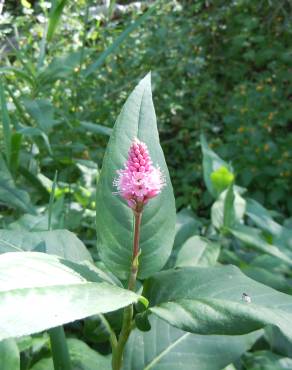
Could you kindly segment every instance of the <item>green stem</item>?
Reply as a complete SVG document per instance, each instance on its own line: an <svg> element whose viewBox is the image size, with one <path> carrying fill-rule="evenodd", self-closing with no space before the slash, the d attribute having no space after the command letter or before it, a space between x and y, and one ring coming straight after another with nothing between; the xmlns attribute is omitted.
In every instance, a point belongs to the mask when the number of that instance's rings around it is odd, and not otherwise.
<svg viewBox="0 0 292 370"><path fill-rule="evenodd" d="M54 370L72 370L70 358L65 334L63 326L57 326L59 327L52 328L48 330L50 340L52 356L53 358ZM48 230L51 231L51 222L52 210L55 196L55 192L57 181L57 171L56 171L50 196L49 207L49 213Z"/></svg>
<svg viewBox="0 0 292 370"><path fill-rule="evenodd" d="M115 332L114 332L106 318L105 319L104 315L100 314L99 316L101 321L105 327L108 332L109 336L109 338L111 345L113 351L116 348L117 344L117 338Z"/></svg>
<svg viewBox="0 0 292 370"><path fill-rule="evenodd" d="M56 327L48 330L49 336L50 336L51 350L53 359L54 367L55 370L72 370L66 339L64 330L62 326L58 327Z"/></svg>
<svg viewBox="0 0 292 370"><path fill-rule="evenodd" d="M133 310L133 305L129 305L124 309L123 316L123 322L121 332L116 347L113 348L112 361L112 370L120 370L122 365L124 348L131 332L133 325L132 326ZM142 211L138 212L134 211L134 228L133 251L131 269L128 282L128 289L134 291L135 289L136 282L138 270L138 259L140 251L139 249L140 229L141 222L142 216Z"/></svg>

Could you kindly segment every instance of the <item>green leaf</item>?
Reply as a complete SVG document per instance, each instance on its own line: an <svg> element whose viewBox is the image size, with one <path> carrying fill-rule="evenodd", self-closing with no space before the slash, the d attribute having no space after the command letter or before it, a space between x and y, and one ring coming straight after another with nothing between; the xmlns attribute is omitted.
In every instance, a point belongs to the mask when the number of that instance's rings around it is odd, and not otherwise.
<svg viewBox="0 0 292 370"><path fill-rule="evenodd" d="M53 6L51 10L49 15L49 19L47 35L47 40L50 41L52 39L56 29L59 22L64 8L67 2L67 0L58 0L56 6Z"/></svg>
<svg viewBox="0 0 292 370"><path fill-rule="evenodd" d="M43 213L35 215L25 214L15 221L9 224L8 227L11 230L15 230L38 231L48 231L48 209ZM63 223L64 202L64 198L62 197L55 202L53 209L52 218L51 222L54 230L62 225ZM46 192L46 196L50 193Z"/></svg>
<svg viewBox="0 0 292 370"><path fill-rule="evenodd" d="M157 273L144 284L145 289L142 295L149 299L151 312L175 326L183 330L200 334L215 334L236 335L245 334L270 324L279 327L288 337L292 339L292 329L290 324L292 317L292 297L254 281L247 277L237 268L232 266L220 267L191 267ZM251 297L251 303L246 302L242 297L244 292Z"/></svg>
<svg viewBox="0 0 292 370"><path fill-rule="evenodd" d="M84 72L82 73L84 77L88 77L97 70L101 66L102 66L108 56L117 50L117 49L130 34L132 32L147 20L147 19L153 12L157 5L158 5L159 1L158 1L151 6L150 6L146 12L135 20L132 24L125 29L107 49L105 49L95 62L88 66Z"/></svg>
<svg viewBox="0 0 292 370"><path fill-rule="evenodd" d="M50 64L45 68L40 71L37 76L38 90L43 91L48 87L58 80L67 79L74 73L74 69L80 65L80 60L83 51L74 51L74 52L69 53L60 57L54 58ZM87 50L83 50L84 54Z"/></svg>
<svg viewBox="0 0 292 370"><path fill-rule="evenodd" d="M292 232L290 228L284 227L275 221L274 221L272 217L272 213L266 209L259 203L252 199L247 199L247 208L246 213L249 218L255 223L255 225L267 233L273 236L273 242L278 245L280 245L291 250L292 250Z"/></svg>
<svg viewBox="0 0 292 370"><path fill-rule="evenodd" d="M21 210L25 212L35 214L35 209L31 204L29 196L27 192L20 190L16 187L13 179L4 161L0 154L0 169L1 173L0 182L0 201L7 205Z"/></svg>
<svg viewBox="0 0 292 370"><path fill-rule="evenodd" d="M272 234L274 235L278 235L280 234L282 230L282 226L273 220L272 216L271 215L268 210L264 208L261 204L252 199L247 199L247 204L246 213L249 218L259 227L267 232Z"/></svg>
<svg viewBox="0 0 292 370"><path fill-rule="evenodd" d="M253 353L247 353L244 357L242 361L246 369L261 370L261 369L268 370L282 370L280 369L286 370L292 368L292 359L287 357L283 357L273 353L269 351L258 351Z"/></svg>
<svg viewBox="0 0 292 370"><path fill-rule="evenodd" d="M292 295L292 284L288 282L284 275L278 272L277 273L268 270L268 266L265 270L265 268L255 267L251 265L242 268L243 272L249 277L261 283L269 286L284 293L286 293Z"/></svg>
<svg viewBox="0 0 292 370"><path fill-rule="evenodd" d="M277 327L270 326L265 329L265 338L268 342L273 352L292 358L292 345L291 340L290 342Z"/></svg>
<svg viewBox="0 0 292 370"><path fill-rule="evenodd" d="M35 251L42 252L59 256L69 260L77 262L86 260L88 261L92 261L91 256L84 244L71 232L67 230L58 230L46 231L32 232L21 230L22 231L12 230L0 230L0 253L22 251Z"/></svg>
<svg viewBox="0 0 292 370"><path fill-rule="evenodd" d="M21 146L22 139L22 135L19 133L16 132L12 134L11 139L11 150L10 165L10 169L13 174L16 174L18 170L19 161Z"/></svg>
<svg viewBox="0 0 292 370"><path fill-rule="evenodd" d="M34 77L30 71L26 72L25 71L14 67L7 66L5 67L1 67L0 70L0 75L3 74L11 74L9 73L15 74L15 76L19 78L24 80L30 84L30 86L34 86Z"/></svg>
<svg viewBox="0 0 292 370"><path fill-rule="evenodd" d="M238 193L234 188L232 184L228 189L224 191L220 194L218 199L213 205L211 209L211 218L213 226L219 230L222 228L227 229L225 228L232 227L236 223L240 222L245 214L245 210L246 202Z"/></svg>
<svg viewBox="0 0 292 370"><path fill-rule="evenodd" d="M8 165L10 169L11 151L11 135L10 120L7 108L2 79L0 77L0 98L1 118L3 130L3 135L4 149L6 160L8 164Z"/></svg>
<svg viewBox="0 0 292 370"><path fill-rule="evenodd" d="M211 179L211 174L223 167L227 169L232 172L232 168L213 151L209 147L204 135L202 134L200 140L201 138L201 143L203 158L203 175L206 186L211 195L216 198L218 195L218 190L214 186Z"/></svg>
<svg viewBox="0 0 292 370"><path fill-rule="evenodd" d="M124 365L123 370L201 370L219 370L240 357L242 353L249 349L256 339L261 335L261 331L241 336L209 336L192 334L178 329L171 326L166 322L155 317L151 317L151 331L145 333L136 329L132 332L126 347L124 358Z"/></svg>
<svg viewBox="0 0 292 370"><path fill-rule="evenodd" d="M281 251L278 247L267 242L262 238L260 230L247 226L238 224L234 227L229 229L233 236L235 237L250 247L257 250L276 257L292 266L292 257L287 250Z"/></svg>
<svg viewBox="0 0 292 370"><path fill-rule="evenodd" d="M1 302L0 311L0 340L12 337L27 335L38 332L96 314L117 310L132 303L136 303L139 297L134 293L102 281L100 278L97 283L96 274L92 275L93 279L84 279L85 274L79 273L77 264L67 261L62 261L56 257L42 253L30 252L3 253L0 257L0 298Z"/></svg>
<svg viewBox="0 0 292 370"><path fill-rule="evenodd" d="M18 348L15 341L11 339L6 339L8 340L1 341L0 344L0 352L1 370L19 370L20 368L20 356Z"/></svg>
<svg viewBox="0 0 292 370"><path fill-rule="evenodd" d="M42 131L46 133L48 133L56 123L54 119L54 108L51 102L45 99L37 99L35 100L28 100L24 101L24 104L27 110L30 115L35 121L37 124L38 128Z"/></svg>
<svg viewBox="0 0 292 370"><path fill-rule="evenodd" d="M99 134L103 135L110 136L112 132L112 129L108 127L98 124L90 122L85 121L81 121L80 124L81 128L86 132L90 132L95 134Z"/></svg>
<svg viewBox="0 0 292 370"><path fill-rule="evenodd" d="M52 358L44 358L39 361L33 366L32 366L31 370L55 370L54 367Z"/></svg>
<svg viewBox="0 0 292 370"><path fill-rule="evenodd" d="M208 266L215 265L220 253L220 245L217 243L211 242L207 239L199 236L193 236L185 242L180 250L177 255L176 261L174 267L201 266Z"/></svg>
<svg viewBox="0 0 292 370"><path fill-rule="evenodd" d="M200 221L196 217L192 211L188 209L183 209L177 213L176 218L176 222L175 231L176 231L174 243L169 260L167 261L166 268L172 268L174 265L178 254L180 250L189 237L199 234L199 230L202 225Z"/></svg>
<svg viewBox="0 0 292 370"><path fill-rule="evenodd" d="M80 340L71 338L67 340L68 347L73 370L111 370L111 357L102 355L90 348L87 344ZM52 358L47 359L43 359L36 363L30 370L54 370Z"/></svg>
<svg viewBox="0 0 292 370"><path fill-rule="evenodd" d="M155 165L159 165L165 177L167 184L159 195L150 201L145 207L142 218L140 245L142 252L139 258L139 278L145 278L160 270L166 262L170 254L174 238L175 224L175 205L172 187L162 150L160 146L155 114L151 91L150 74L148 74L139 84L132 93L125 104L117 120L107 148L99 181L97 186L96 217L98 244L101 258L107 267L121 278L126 279L129 273L132 255L133 221L133 213L124 200L118 194L112 194L117 191L113 186L113 181L117 176L117 170L123 168L128 155L128 151L133 140L136 137L147 144L152 161Z"/></svg>

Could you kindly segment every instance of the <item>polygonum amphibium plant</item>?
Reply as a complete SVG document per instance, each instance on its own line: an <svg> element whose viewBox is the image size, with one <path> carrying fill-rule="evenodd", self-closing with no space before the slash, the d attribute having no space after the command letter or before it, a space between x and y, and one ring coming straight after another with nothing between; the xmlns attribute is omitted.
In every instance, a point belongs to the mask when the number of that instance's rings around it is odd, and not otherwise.
<svg viewBox="0 0 292 370"><path fill-rule="evenodd" d="M168 171L160 145L151 93L150 75L147 75L135 89L126 102L113 130L106 152L97 187L96 212L97 243L100 268L95 265L85 246L71 233L65 230L52 230L40 233L27 231L15 234L15 230L0 230L0 247L4 253L0 257L0 353L7 353L15 344L1 340L35 333L49 329L54 369L72 370L62 324L94 316L106 330L111 347L111 363L76 339L72 351L72 339L68 341L70 351L84 354L84 368L87 367L87 358L96 358L96 367L105 370L156 370L164 369L193 370L204 368L219 370L236 360L264 334L260 329L267 325L278 328L285 341L292 342L292 297L249 278L236 266L218 264L218 256L223 245L232 245L234 237L242 248L247 245L265 256L270 255L269 266L274 264L278 274L281 269L288 275L292 265L289 240L289 230L274 222L267 211L257 203L245 200L234 182L234 176L228 175L230 181L226 181L226 173L222 169L230 167L208 147L206 140L202 137L204 179L214 202L212 209L212 241L199 233L198 222L188 210L177 215L177 231L175 240L175 209L173 193ZM245 211L255 225L269 233L267 224L272 225L271 234L276 245L269 244L259 229L244 224ZM122 325L113 329L111 320L101 314L121 310L123 314ZM45 247L46 253L26 251L38 250L40 245ZM277 246L280 235L286 236ZM211 355L213 364L206 363ZM242 254L232 260L238 261ZM73 367L76 357L72 356ZM246 266L245 260L239 266Z"/></svg>

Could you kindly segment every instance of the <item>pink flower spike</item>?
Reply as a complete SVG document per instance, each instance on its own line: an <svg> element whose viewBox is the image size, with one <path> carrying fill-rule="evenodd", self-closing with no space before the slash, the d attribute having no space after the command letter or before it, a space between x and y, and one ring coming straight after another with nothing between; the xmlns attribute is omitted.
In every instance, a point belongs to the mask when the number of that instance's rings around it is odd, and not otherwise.
<svg viewBox="0 0 292 370"><path fill-rule="evenodd" d="M144 205L151 199L158 195L166 184L165 179L159 167L154 167L152 163L148 149L146 144L135 138L129 150L127 162L125 164L124 169L118 170L118 176L113 183L116 186L121 197L123 197L131 208L137 211L141 211Z"/></svg>

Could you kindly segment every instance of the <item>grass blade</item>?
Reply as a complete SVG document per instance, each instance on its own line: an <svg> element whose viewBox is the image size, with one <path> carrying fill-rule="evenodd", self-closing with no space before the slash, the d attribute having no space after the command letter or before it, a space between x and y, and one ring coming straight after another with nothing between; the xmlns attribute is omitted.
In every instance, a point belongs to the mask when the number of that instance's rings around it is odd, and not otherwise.
<svg viewBox="0 0 292 370"><path fill-rule="evenodd" d="M153 5L141 16L133 23L121 33L113 43L104 51L102 53L96 61L88 67L86 69L83 73L84 77L88 77L97 69L102 65L107 57L116 50L129 35L132 32L148 19L147 18L153 13L153 12L157 5L158 5L159 1Z"/></svg>
<svg viewBox="0 0 292 370"><path fill-rule="evenodd" d="M53 6L49 16L49 21L47 35L47 41L51 41L51 39L52 39L59 22L60 19L64 8L67 3L67 0L61 0L58 4L56 1L54 6L52 3Z"/></svg>
<svg viewBox="0 0 292 370"><path fill-rule="evenodd" d="M4 91L3 81L0 78L0 91L1 111L1 118L3 129L4 147L4 151L7 163L9 168L10 168L11 151L11 135L10 120L7 108L5 96Z"/></svg>

